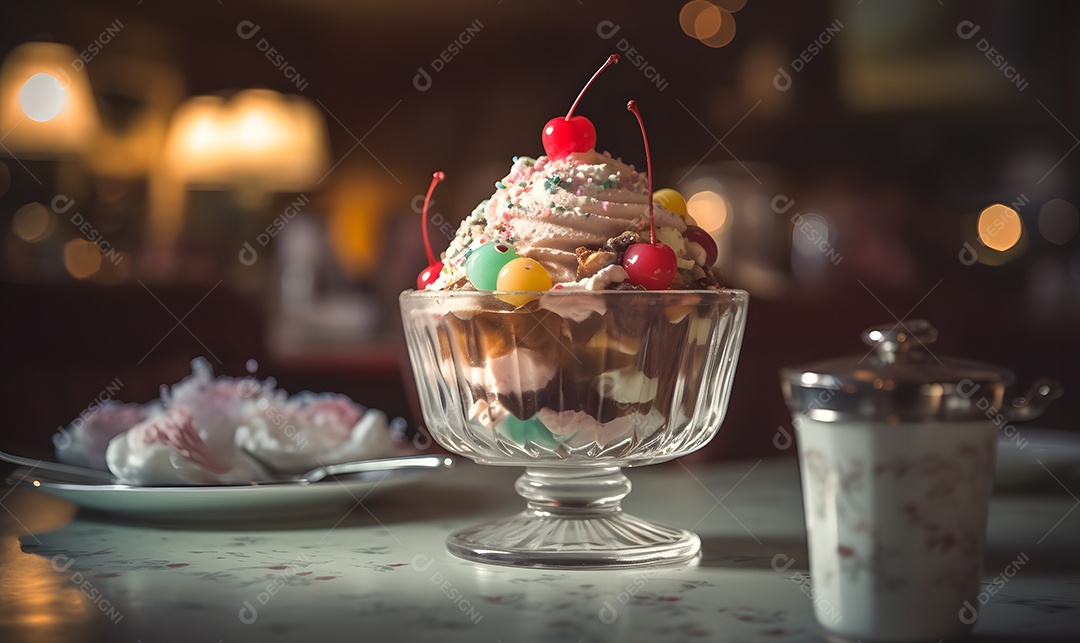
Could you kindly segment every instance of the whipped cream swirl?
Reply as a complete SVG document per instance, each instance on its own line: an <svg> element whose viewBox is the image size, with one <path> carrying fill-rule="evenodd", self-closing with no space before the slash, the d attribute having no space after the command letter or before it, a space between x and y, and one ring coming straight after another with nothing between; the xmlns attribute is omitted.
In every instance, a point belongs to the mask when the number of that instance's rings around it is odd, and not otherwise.
<svg viewBox="0 0 1080 643"><path fill-rule="evenodd" d="M465 258L470 250L491 241L509 244L521 255L538 260L548 271L554 283L577 283L577 258L574 251L581 246L597 249L610 239L628 230L648 234L650 194L646 175L606 153L593 151L571 154L564 159L517 157L508 175L496 184L495 193L477 206L463 222L445 254L443 272L430 289L445 289L465 278ZM679 239L687 224L680 216L656 204L654 213L658 234Z"/></svg>

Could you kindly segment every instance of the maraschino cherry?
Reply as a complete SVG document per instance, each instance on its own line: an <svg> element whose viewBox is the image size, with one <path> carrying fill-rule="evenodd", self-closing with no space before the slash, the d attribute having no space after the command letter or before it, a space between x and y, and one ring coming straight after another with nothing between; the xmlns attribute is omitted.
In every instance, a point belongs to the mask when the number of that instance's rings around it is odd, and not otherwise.
<svg viewBox="0 0 1080 643"><path fill-rule="evenodd" d="M688 224L683 234L688 241L695 243L702 247L706 254L706 265L712 267L718 258L718 247L712 236L702 228L692 224ZM678 191L670 188L663 188L654 192L652 196L653 202L686 219L689 215L686 200Z"/></svg>
<svg viewBox="0 0 1080 643"><path fill-rule="evenodd" d="M545 126L542 133L543 146L549 158L556 159L561 159L574 152L587 152L595 147L596 139L596 131L591 121L582 116L573 116L574 111L585 93L596 79L608 66L618 63L620 56L616 54L612 54L595 73L583 88L565 116L551 119Z"/></svg>
<svg viewBox="0 0 1080 643"><path fill-rule="evenodd" d="M644 287L649 290L663 290L668 288L676 275L677 267L676 255L670 246L657 241L653 202L651 196L649 200L650 236L650 243L639 243L629 246L623 255L622 264L628 275L628 279L632 284ZM651 156L643 122L635 100L630 100L626 108L633 113L637 119L642 132L645 147L649 188L649 195L653 192L652 188L653 174L651 164Z"/></svg>
<svg viewBox="0 0 1080 643"><path fill-rule="evenodd" d="M438 279L444 264L436 259L432 251L427 228L427 213L433 191L438 183L445 179L445 174L440 171L434 173L426 195L422 211L422 229L423 239L427 255L429 266L420 273L417 278L417 290L424 290Z"/></svg>
<svg viewBox="0 0 1080 643"><path fill-rule="evenodd" d="M706 254L706 266L709 267L713 266L718 258L718 247L716 242L710 234L702 228L694 225L688 225L686 230L683 234L686 239L701 246L704 250Z"/></svg>

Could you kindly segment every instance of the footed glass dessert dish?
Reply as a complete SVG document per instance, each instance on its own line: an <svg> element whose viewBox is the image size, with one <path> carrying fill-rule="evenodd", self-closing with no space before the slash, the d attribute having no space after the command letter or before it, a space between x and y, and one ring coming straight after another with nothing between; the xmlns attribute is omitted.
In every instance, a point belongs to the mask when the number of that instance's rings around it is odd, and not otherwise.
<svg viewBox="0 0 1080 643"><path fill-rule="evenodd" d="M694 558L700 549L700 538L688 531L660 525L623 513L619 504L632 487L619 468L666 462L702 447L718 432L725 414L744 329L748 295L741 290L595 291L556 289L539 294L466 291L406 291L400 298L405 332L424 417L434 439L447 449L482 464L527 467L515 488L527 501L525 510L514 516L461 530L447 538L448 551L465 559L504 565L564 568L620 567L672 563Z"/></svg>

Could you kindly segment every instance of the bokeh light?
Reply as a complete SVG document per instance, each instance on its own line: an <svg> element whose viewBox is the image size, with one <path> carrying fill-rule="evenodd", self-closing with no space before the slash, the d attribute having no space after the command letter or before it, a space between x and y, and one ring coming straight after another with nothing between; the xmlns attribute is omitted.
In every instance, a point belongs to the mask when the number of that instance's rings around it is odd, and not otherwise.
<svg viewBox="0 0 1080 643"><path fill-rule="evenodd" d="M82 63L78 52L69 46L51 42L27 42L17 46L6 55L0 68L0 130L5 156L19 159L20 163L30 160L50 160L90 152L90 147L101 131L98 108L89 79L90 74L76 70L77 64Z"/></svg>
<svg viewBox="0 0 1080 643"><path fill-rule="evenodd" d="M221 133L218 131L217 124L208 114L201 114L193 123L188 135L188 144L192 150L198 150L204 152L209 151L213 151L214 147L220 140Z"/></svg>
<svg viewBox="0 0 1080 643"><path fill-rule="evenodd" d="M32 202L23 206L16 211L12 220L12 230L22 240L33 243L45 239L55 227L53 214L43 205L37 202Z"/></svg>
<svg viewBox="0 0 1080 643"><path fill-rule="evenodd" d="M794 276L801 281L812 282L819 281L827 277L829 265L835 265L837 255L835 249L836 244L834 228L823 215L815 213L806 213L799 216L798 223L792 227L792 245L791 266Z"/></svg>
<svg viewBox="0 0 1080 643"><path fill-rule="evenodd" d="M235 132L234 144L255 154L277 151L277 147L283 144L281 140L288 134L289 130L286 116L279 115L276 103L270 102L276 99L270 96L268 100L252 101L242 109L238 109L234 124Z"/></svg>
<svg viewBox="0 0 1080 643"><path fill-rule="evenodd" d="M717 9L712 3L705 0L691 0L682 7L679 17L681 27L686 35L696 39L699 38L697 30L697 18L704 12Z"/></svg>
<svg viewBox="0 0 1080 643"><path fill-rule="evenodd" d="M1001 204L993 204L982 211L979 216L977 226L979 240L988 248L1002 252L1010 249L1018 243L1023 231L1022 221L1016 211L1009 207Z"/></svg>
<svg viewBox="0 0 1080 643"><path fill-rule="evenodd" d="M716 9L721 17L720 26L716 33L702 38L701 42L706 45L713 48L720 48L725 46L731 42L734 38L736 33L736 25L734 17L730 12L722 9Z"/></svg>
<svg viewBox="0 0 1080 643"><path fill-rule="evenodd" d="M61 85L59 80L52 75L38 72L34 74L27 79L20 90L19 97L21 108L27 117L38 122L45 122L51 120L60 114L67 101L66 91Z"/></svg>
<svg viewBox="0 0 1080 643"><path fill-rule="evenodd" d="M793 228L792 235L792 244L794 252L807 256L814 256L826 254L829 248L836 244L832 237L831 225L825 217L816 213L807 213L800 216L798 225Z"/></svg>
<svg viewBox="0 0 1080 643"><path fill-rule="evenodd" d="M720 30L723 19L723 15L720 9L714 5L710 5L698 13L694 20L694 36L700 40L708 38L717 34Z"/></svg>
<svg viewBox="0 0 1080 643"><path fill-rule="evenodd" d="M747 0L719 0L711 2L706 0L691 0L682 7L679 18L681 29L689 36L712 48L719 48L731 43L736 32L736 22L733 14L745 6Z"/></svg>
<svg viewBox="0 0 1080 643"><path fill-rule="evenodd" d="M725 228L728 222L728 204L722 195L710 190L706 190L694 194L687 202L687 209L691 217L696 221L698 226L713 234Z"/></svg>
<svg viewBox="0 0 1080 643"><path fill-rule="evenodd" d="M1080 228L1080 215L1076 206L1060 198L1055 198L1045 203L1039 210L1038 227L1041 234L1049 241L1058 245L1064 245L1074 238Z"/></svg>
<svg viewBox="0 0 1080 643"><path fill-rule="evenodd" d="M101 254L97 245L84 239L73 239L65 244L63 254L65 267L69 274L78 279L86 279L101 270L102 260Z"/></svg>
<svg viewBox="0 0 1080 643"><path fill-rule="evenodd" d="M325 172L328 165L328 145L325 121L312 102L297 96L286 96L269 90L249 89L238 93L228 101L216 96L199 96L191 98L179 107L171 125L166 144L166 158L169 167L187 184L204 187L229 187L258 185L260 189L299 192L310 188Z"/></svg>

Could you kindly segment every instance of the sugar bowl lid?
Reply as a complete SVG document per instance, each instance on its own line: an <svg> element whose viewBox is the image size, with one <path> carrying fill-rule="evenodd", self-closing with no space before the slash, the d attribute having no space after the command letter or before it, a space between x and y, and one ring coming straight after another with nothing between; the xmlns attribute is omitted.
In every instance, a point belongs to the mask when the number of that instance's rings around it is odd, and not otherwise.
<svg viewBox="0 0 1080 643"><path fill-rule="evenodd" d="M785 399L791 411L821 422L878 421L890 423L953 422L972 420L1003 422L1030 419L1042 413L1050 402L1061 395L1061 386L1050 380L1037 381L1030 394L1021 398L1011 399L1015 376L1010 370L974 361L937 355L932 348L938 334L936 329L926 320L910 320L866 329L861 338L871 349L864 355L831 359L812 364L781 369L781 382Z"/></svg>

